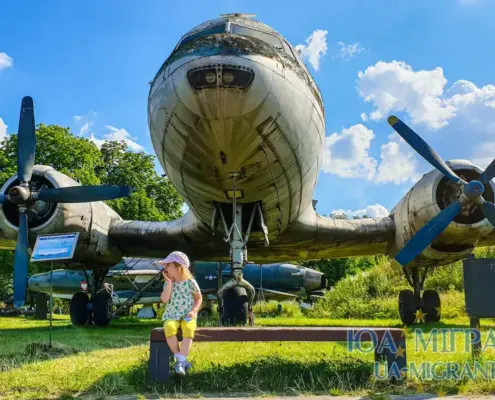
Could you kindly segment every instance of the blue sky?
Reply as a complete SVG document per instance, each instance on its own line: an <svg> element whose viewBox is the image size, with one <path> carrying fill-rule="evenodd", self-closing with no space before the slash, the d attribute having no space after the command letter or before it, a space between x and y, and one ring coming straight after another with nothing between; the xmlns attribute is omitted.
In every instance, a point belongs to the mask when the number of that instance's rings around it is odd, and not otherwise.
<svg viewBox="0 0 495 400"><path fill-rule="evenodd" d="M307 46L302 50L309 68L322 92L326 113L327 154L315 194L318 212L327 214L335 210L344 210L348 213L365 212L381 216L393 207L421 175L431 169L395 135L386 123L386 116L395 113L413 126L445 159L460 158L473 160L483 167L495 156L495 66L495 52L491 51L495 34L495 2L489 0L381 1L356 0L299 2L293 1L218 1L212 2L126 1L75 1L67 2L47 0L28 4L8 1L3 2L0 29L0 134L16 132L20 102L24 95L34 96L37 121L68 126L77 132L100 141L106 137L126 137L133 148L153 153L146 117L148 83L176 44L181 35L196 25L222 13L247 12L276 29L294 45Z"/></svg>

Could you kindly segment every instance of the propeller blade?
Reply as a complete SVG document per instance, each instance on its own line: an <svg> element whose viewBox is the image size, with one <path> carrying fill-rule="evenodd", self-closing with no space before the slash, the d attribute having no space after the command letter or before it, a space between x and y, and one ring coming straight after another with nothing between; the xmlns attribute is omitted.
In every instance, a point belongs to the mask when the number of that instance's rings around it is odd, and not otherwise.
<svg viewBox="0 0 495 400"><path fill-rule="evenodd" d="M494 176L495 178L495 158L488 166L482 174L481 173L480 180L484 183L488 183Z"/></svg>
<svg viewBox="0 0 495 400"><path fill-rule="evenodd" d="M18 176L19 180L26 183L31 180L34 163L36 146L35 125L34 110L33 99L27 95L22 100L21 110L19 124L17 150Z"/></svg>
<svg viewBox="0 0 495 400"><path fill-rule="evenodd" d="M46 202L63 203L74 203L91 202L107 200L129 196L131 192L130 188L126 186L112 186L79 186L51 189L42 189L37 195L38 199Z"/></svg>
<svg viewBox="0 0 495 400"><path fill-rule="evenodd" d="M13 285L14 289L14 307L19 308L24 305L26 293L29 256L28 249L28 228L27 213L19 211L19 228L15 253Z"/></svg>
<svg viewBox="0 0 495 400"><path fill-rule="evenodd" d="M495 205L488 201L486 201L479 205L479 206L483 214L489 221L494 227L495 225Z"/></svg>
<svg viewBox="0 0 495 400"><path fill-rule="evenodd" d="M396 116L392 116L388 118L388 122L395 131L418 153L426 160L451 180L456 183L462 181L440 157L423 139Z"/></svg>
<svg viewBox="0 0 495 400"><path fill-rule="evenodd" d="M439 234L443 232L459 213L462 207L460 202L455 202L450 205L422 227L404 246L395 257L391 265L396 268L402 268L415 259Z"/></svg>
<svg viewBox="0 0 495 400"><path fill-rule="evenodd" d="M0 204L2 204L8 201L9 200L7 195L0 194Z"/></svg>

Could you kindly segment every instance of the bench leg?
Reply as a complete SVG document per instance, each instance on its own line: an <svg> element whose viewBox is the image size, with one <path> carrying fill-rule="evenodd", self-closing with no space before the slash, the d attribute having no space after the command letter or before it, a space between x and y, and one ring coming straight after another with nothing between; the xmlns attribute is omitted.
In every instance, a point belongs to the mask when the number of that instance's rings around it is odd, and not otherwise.
<svg viewBox="0 0 495 400"><path fill-rule="evenodd" d="M171 352L166 342L150 342L150 348L149 371L151 380L159 383L163 383L168 381L170 373L170 364Z"/></svg>
<svg viewBox="0 0 495 400"><path fill-rule="evenodd" d="M404 339L399 341L399 340L394 342L395 352L388 349L386 350L386 354L388 375L390 379L395 382L399 380L406 378L407 374L406 342L404 337Z"/></svg>
<svg viewBox="0 0 495 400"><path fill-rule="evenodd" d="M481 354L482 347L482 343L481 340L478 341L472 336L476 334L472 333L471 334L471 350L472 356L474 359L478 358ZM480 318L474 317L470 317L470 328L479 332L479 335L481 335L480 330Z"/></svg>

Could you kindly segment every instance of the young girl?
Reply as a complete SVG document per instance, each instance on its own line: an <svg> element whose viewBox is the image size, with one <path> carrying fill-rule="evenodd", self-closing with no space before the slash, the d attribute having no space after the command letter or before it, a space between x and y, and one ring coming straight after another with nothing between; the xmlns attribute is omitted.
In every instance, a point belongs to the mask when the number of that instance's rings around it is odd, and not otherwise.
<svg viewBox="0 0 495 400"><path fill-rule="evenodd" d="M178 374L183 375L191 368L191 364L187 359L191 347L195 332L197 315L202 303L202 297L198 284L193 278L189 270L190 265L188 257L183 253L175 250L164 259L158 263L164 265L162 273L165 280L164 286L161 296L161 301L166 305L166 309L163 315L165 335L167 342L177 361L175 366L175 370ZM183 337L180 349L177 337L177 331L180 325Z"/></svg>

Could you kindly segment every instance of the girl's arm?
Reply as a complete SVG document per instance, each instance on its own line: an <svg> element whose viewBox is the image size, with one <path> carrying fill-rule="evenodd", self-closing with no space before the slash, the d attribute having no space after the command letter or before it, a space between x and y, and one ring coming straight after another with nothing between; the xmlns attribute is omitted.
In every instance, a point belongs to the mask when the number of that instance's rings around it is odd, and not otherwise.
<svg viewBox="0 0 495 400"><path fill-rule="evenodd" d="M200 291L198 291L194 293L194 302L193 306L192 311L193 312L197 314L202 304L202 296Z"/></svg>
<svg viewBox="0 0 495 400"><path fill-rule="evenodd" d="M201 291L199 287L199 286L195 280L192 280L193 288L193 296L194 300L193 307L191 311L187 316L191 318L196 316L199 311L202 304L202 298Z"/></svg>
<svg viewBox="0 0 495 400"><path fill-rule="evenodd" d="M172 282L170 278L169 279L165 272L163 272L163 275L165 279L165 286L162 292L161 293L161 301L165 304L167 304L170 299L172 286Z"/></svg>

